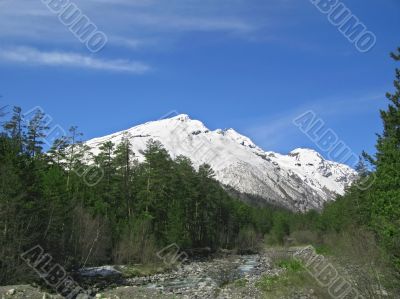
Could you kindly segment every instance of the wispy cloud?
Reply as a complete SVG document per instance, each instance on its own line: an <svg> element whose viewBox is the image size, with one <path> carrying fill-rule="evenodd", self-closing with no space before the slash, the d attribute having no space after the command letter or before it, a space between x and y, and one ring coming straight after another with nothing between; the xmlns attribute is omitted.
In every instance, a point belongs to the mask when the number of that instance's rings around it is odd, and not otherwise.
<svg viewBox="0 0 400 299"><path fill-rule="evenodd" d="M109 42L113 45L122 47L127 48L133 50L137 50L146 47L152 46L156 46L158 42L156 39L149 39L151 38L146 39L142 38L137 38L118 36L109 36Z"/></svg>
<svg viewBox="0 0 400 299"><path fill-rule="evenodd" d="M259 119L250 124L243 131L250 136L259 144L264 148L268 150L276 148L284 148L292 145L296 142L297 146L304 136L293 123L293 120L307 111L312 110L320 117L331 124L347 116L357 117L355 115L368 113L377 110L377 106L381 105L380 99L384 98L385 91L363 95L351 97L347 96L339 97L332 97L309 102L298 107L295 107L273 117L269 116L268 119Z"/></svg>
<svg viewBox="0 0 400 299"><path fill-rule="evenodd" d="M161 0L81 0L72 2L76 3L83 14L87 15L96 26L109 37L107 47L102 53L102 57L106 57L115 50L120 55L131 55L132 51L140 52L141 60L145 60L147 52L171 51L175 46L182 47L180 40L193 33L217 33L221 38L232 39L239 39L246 42L262 40L273 41L277 40L279 24L283 23L276 15L277 9L281 14L283 10L294 9L287 4L292 2L280 0L271 0L267 2L260 0L249 1L245 0L173 0L169 1ZM23 0L16 1L6 0L0 0L0 38L4 46L27 46L31 48L20 48L14 49L0 48L1 61L28 63L32 65L62 66L80 68L137 73L145 73L150 69L148 65L140 62L133 62L125 59L109 60L74 53L78 42L74 35L59 20L58 16L50 11L41 1ZM50 46L60 49L60 52L44 52L34 49Z"/></svg>
<svg viewBox="0 0 400 299"><path fill-rule="evenodd" d="M109 36L118 36L127 40L134 35L135 39L122 45L132 48L139 48L137 44L143 45L143 41L150 39L164 40L169 38L174 39L177 33L190 33L194 31L213 32L218 32L230 37L234 36L238 37L249 38L250 33L255 32L268 22L272 22L271 17L271 11L277 5L281 6L281 0L273 0L267 4L260 0L256 0L253 4L243 0L173 0L169 1L159 0L82 0L75 2L84 13L103 31ZM68 31L59 22L57 17L49 11L41 1L22 0L16 1L0 1L0 38L11 38L15 42L15 37L32 39L36 41L47 42L63 41L75 42ZM150 48L155 44L144 43ZM115 46L121 45L117 39ZM159 44L154 48L159 48Z"/></svg>
<svg viewBox="0 0 400 299"><path fill-rule="evenodd" d="M125 72L137 74L142 74L151 70L151 67L143 63L121 59L109 60L100 59L75 53L61 52L54 51L52 52L46 52L40 51L34 48L26 47L18 47L14 48L10 48L4 49L0 48L0 61L33 65L53 66L97 70L120 72Z"/></svg>

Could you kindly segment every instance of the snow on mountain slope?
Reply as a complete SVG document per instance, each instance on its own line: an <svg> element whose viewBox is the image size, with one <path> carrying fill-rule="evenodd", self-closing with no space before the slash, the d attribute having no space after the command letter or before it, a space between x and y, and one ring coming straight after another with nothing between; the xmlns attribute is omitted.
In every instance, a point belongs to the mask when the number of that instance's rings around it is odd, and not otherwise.
<svg viewBox="0 0 400 299"><path fill-rule="evenodd" d="M146 148L146 143L151 139L160 141L173 158L182 155L189 157L196 167L204 163L210 164L216 173L216 179L242 193L263 198L268 202L289 208L298 211L305 211L311 209L321 209L325 202L334 199L336 195L343 194L346 186L350 185L356 176L356 172L348 166L325 160L319 153L309 149L296 149L287 155L264 151L253 143L250 139L232 129L211 131L200 121L191 119L186 115L179 115L172 118L145 123L124 131L100 138L90 140L85 144L90 147L93 154L98 154L100 145L108 140L118 144L124 136L128 136L136 156L141 162L143 158L140 152Z"/></svg>

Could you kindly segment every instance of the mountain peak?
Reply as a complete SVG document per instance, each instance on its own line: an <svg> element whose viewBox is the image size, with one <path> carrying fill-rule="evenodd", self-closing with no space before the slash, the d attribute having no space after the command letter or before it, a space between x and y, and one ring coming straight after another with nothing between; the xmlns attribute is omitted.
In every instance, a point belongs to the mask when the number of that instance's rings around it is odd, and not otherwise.
<svg viewBox="0 0 400 299"><path fill-rule="evenodd" d="M320 209L326 201L334 199L337 194L343 194L344 190L354 180L356 173L347 166L325 160L319 153L312 149L298 148L286 155L265 151L253 143L251 139L233 129L211 131L201 121L192 119L186 114L180 114L172 117L139 125L129 130L131 140L132 150L139 161L145 160L143 153L149 140L156 140L160 142L173 158L183 155L191 159L194 166L198 167L205 163L210 164L216 174L215 178L223 184L232 188L244 194L263 198L267 201L295 210ZM122 141L121 132L104 137L90 140L86 143L91 149L91 153L95 155L99 153L101 143L111 141L117 145Z"/></svg>
<svg viewBox="0 0 400 299"><path fill-rule="evenodd" d="M289 153L294 155L297 154L301 154L316 155L320 156L320 154L316 151L314 149L306 148L297 148L293 150Z"/></svg>
<svg viewBox="0 0 400 299"><path fill-rule="evenodd" d="M168 119L175 120L184 121L188 121L191 120L190 116L187 114L181 114L174 116Z"/></svg>
<svg viewBox="0 0 400 299"><path fill-rule="evenodd" d="M289 156L294 157L296 157L297 160L310 163L315 162L319 162L325 159L316 151L312 149L306 148L297 148L289 153Z"/></svg>

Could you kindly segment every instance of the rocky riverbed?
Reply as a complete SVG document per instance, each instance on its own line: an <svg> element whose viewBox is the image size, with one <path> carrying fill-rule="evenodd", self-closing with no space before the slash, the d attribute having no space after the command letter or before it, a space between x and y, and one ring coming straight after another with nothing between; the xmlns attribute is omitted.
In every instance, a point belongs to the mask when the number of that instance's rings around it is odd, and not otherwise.
<svg viewBox="0 0 400 299"><path fill-rule="evenodd" d="M258 298L266 298L256 286L256 282L264 275L268 275L272 276L280 274L283 270L279 268L274 268L270 259L267 253L262 253L253 255L231 255L189 262L181 265L174 270L169 272L145 277L127 278L119 280L117 285L107 287L100 289L95 288L96 298L128 299L145 298L186 298L191 299L199 298L203 299ZM60 298L59 296L51 295L41 292L31 287L20 287L0 287L0 291L1 299L15 298L19 299L26 298L38 299L47 298Z"/></svg>
<svg viewBox="0 0 400 299"><path fill-rule="evenodd" d="M134 296L140 292L144 293L150 292L157 298L222 298L262 298L261 294L255 286L256 281L264 274L275 275L281 270L272 268L269 258L265 255L261 254L240 256L234 255L222 258L216 258L204 261L195 261L182 265L175 270L168 273L144 277L127 279L124 283L125 286L104 292L104 297L110 297L117 296L121 298L140 298ZM123 293L126 296L130 291L132 297L123 297Z"/></svg>

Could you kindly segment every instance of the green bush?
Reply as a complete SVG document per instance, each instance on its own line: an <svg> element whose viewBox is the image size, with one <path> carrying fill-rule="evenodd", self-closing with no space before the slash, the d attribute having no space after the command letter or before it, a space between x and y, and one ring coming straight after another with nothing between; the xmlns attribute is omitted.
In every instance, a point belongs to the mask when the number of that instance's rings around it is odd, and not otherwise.
<svg viewBox="0 0 400 299"><path fill-rule="evenodd" d="M297 260L293 259L289 259L285 260L282 260L277 263L277 265L281 268L285 269L289 272L295 273L300 272L304 270L304 268L301 262Z"/></svg>

